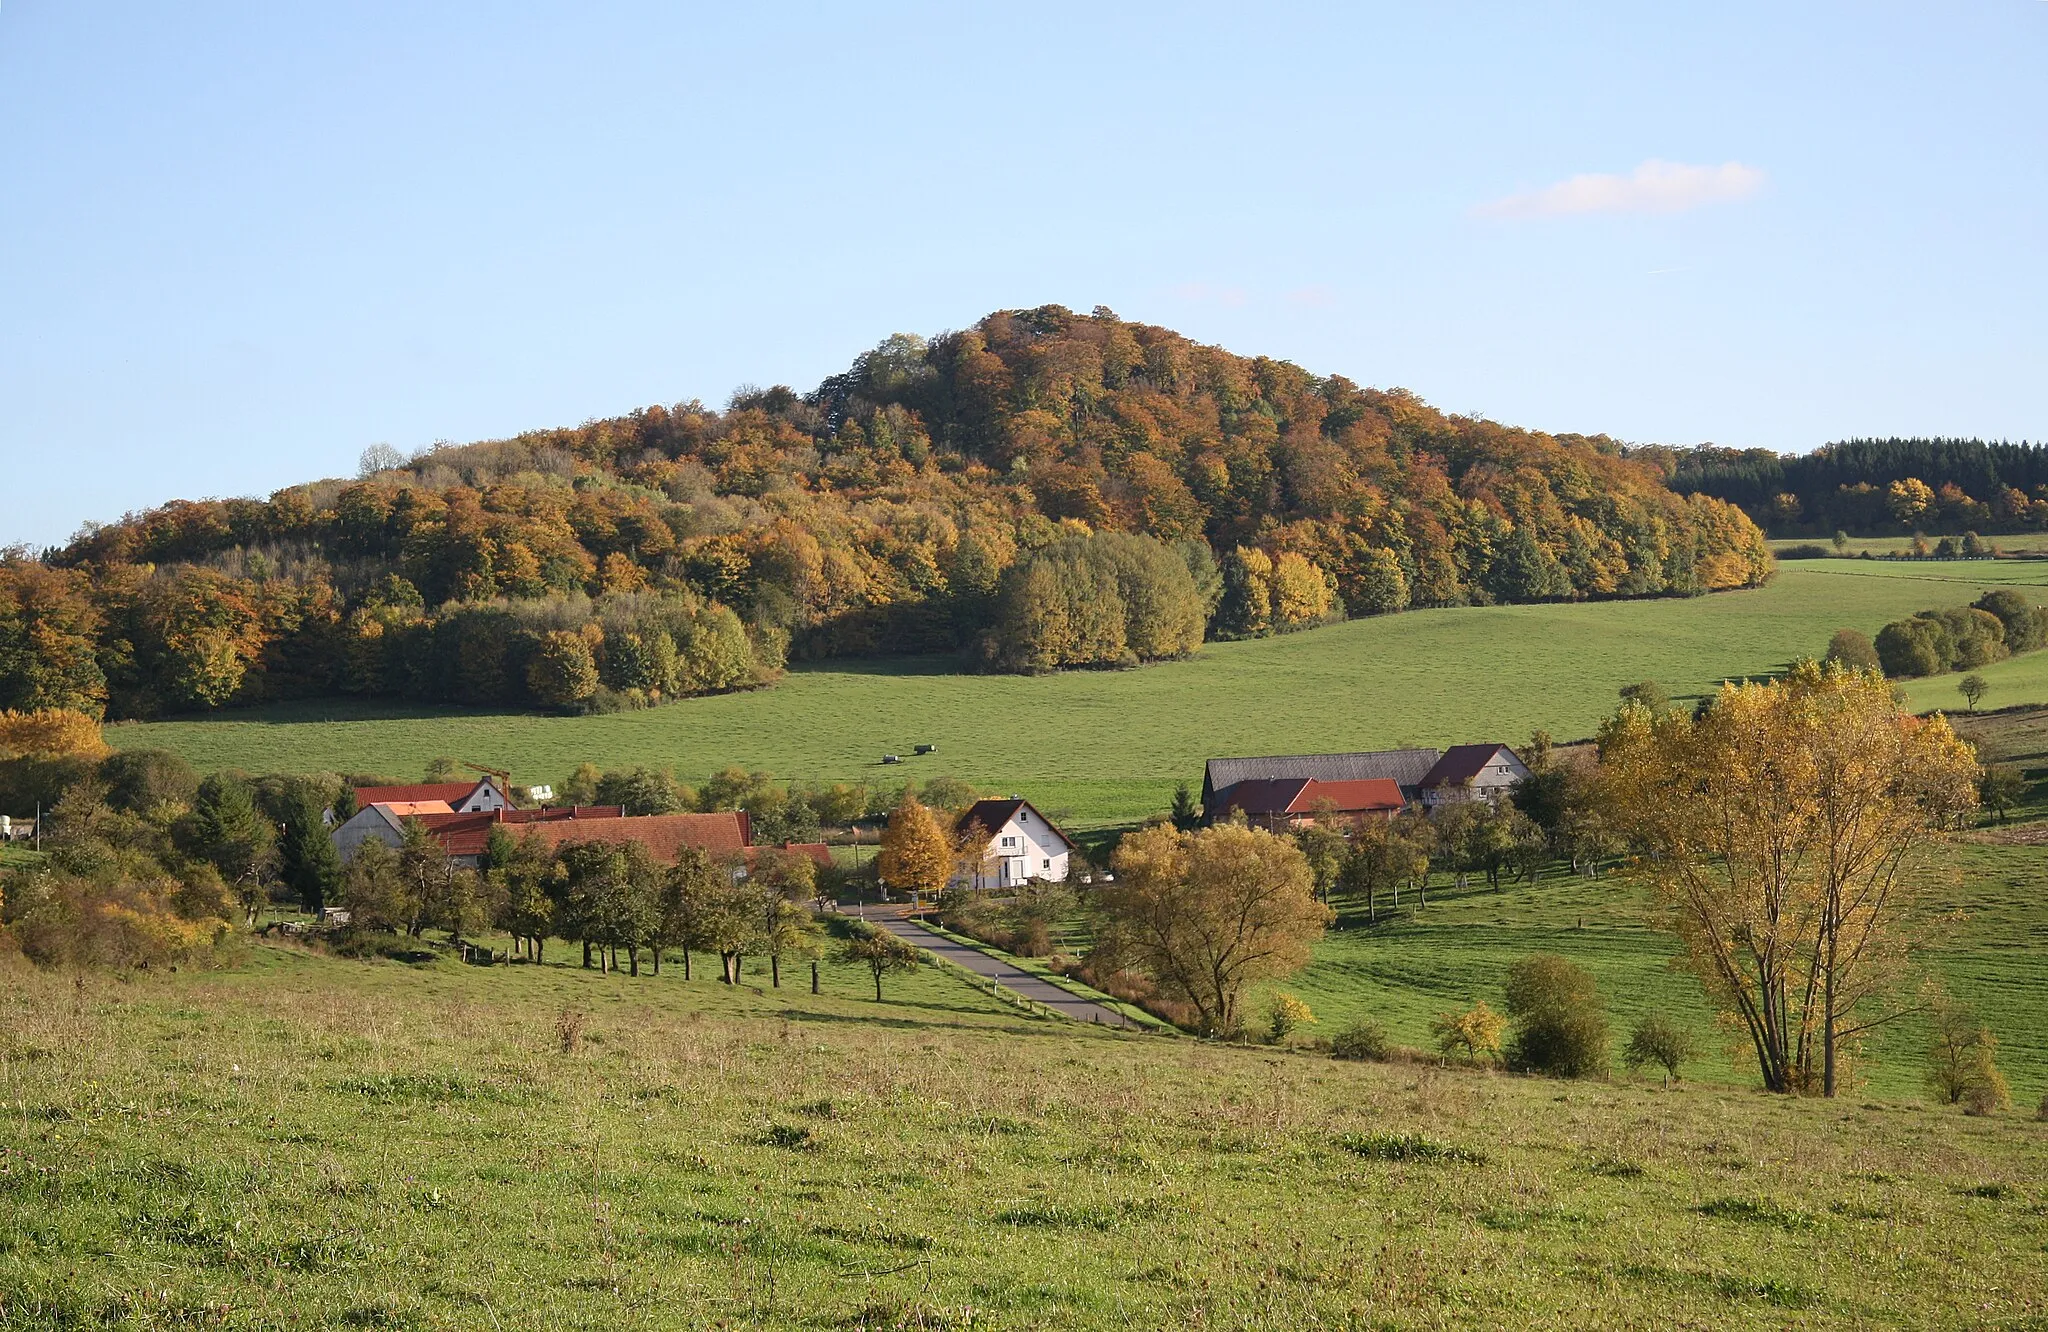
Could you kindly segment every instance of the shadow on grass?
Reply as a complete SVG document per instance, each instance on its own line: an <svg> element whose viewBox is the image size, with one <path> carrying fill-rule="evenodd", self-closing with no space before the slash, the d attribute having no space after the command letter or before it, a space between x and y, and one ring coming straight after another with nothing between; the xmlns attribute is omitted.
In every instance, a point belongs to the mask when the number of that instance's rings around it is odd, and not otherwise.
<svg viewBox="0 0 2048 1332"><path fill-rule="evenodd" d="M949 1030L966 1032L1043 1037L1071 1035L1075 1026L1085 1024L1057 1023L1048 1020L1032 1025L925 1020L881 1015L841 1014L813 1010L791 1009L781 1015L791 1021L860 1026L875 1026L911 1030ZM904 1008L910 1005L890 1005Z"/></svg>

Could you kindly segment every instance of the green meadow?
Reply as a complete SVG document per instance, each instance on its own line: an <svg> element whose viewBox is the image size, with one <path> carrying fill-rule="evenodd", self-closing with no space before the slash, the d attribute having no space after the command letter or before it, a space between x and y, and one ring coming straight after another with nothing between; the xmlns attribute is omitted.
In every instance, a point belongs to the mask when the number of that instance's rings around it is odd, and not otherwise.
<svg viewBox="0 0 2048 1332"><path fill-rule="evenodd" d="M937 972L903 977L875 1004L863 976L828 966L823 991L578 971L575 967L347 961L257 942L229 969L113 979L0 969L0 1328L927 1328L1960 1327L2037 1325L2048 1308L2048 1135L2017 1113L1978 1119L1881 1091L1803 1102L1689 1080L1667 1091L1650 1080L1569 1084L1418 1064L1348 1064L1305 1053L1093 1030L1020 1014ZM558 1035L564 1013L583 1015L577 1050Z"/></svg>
<svg viewBox="0 0 2048 1332"><path fill-rule="evenodd" d="M947 773L991 790L1026 794L1054 815L1085 826L1131 821L1164 808L1178 780L1199 786L1203 758L1522 738L1540 726L1561 739L1591 735L1625 683L1654 678L1676 696L1698 695L1727 678L1776 672L1797 656L1818 654L1836 627L1866 630L1925 607L1964 604L1992 586L2048 584L2048 561L1885 562L1835 559L1787 563L1769 587L1694 599L1433 610L1355 621L1275 639L1207 645L1196 658L1129 671L1079 672L1040 678L963 674L949 658L838 662L799 668L773 688L606 716L568 718L322 701L108 729L116 746L173 748L203 769L326 770L416 778L430 759L442 755L510 769L519 783L558 781L578 764L668 766L688 780L733 764L791 779L897 784ZM1986 667L1992 708L2048 699L2048 652ZM1910 684L1915 707L1959 707L1953 675ZM936 756L909 758L917 743L938 744ZM907 757L901 766L882 766L885 752Z"/></svg>

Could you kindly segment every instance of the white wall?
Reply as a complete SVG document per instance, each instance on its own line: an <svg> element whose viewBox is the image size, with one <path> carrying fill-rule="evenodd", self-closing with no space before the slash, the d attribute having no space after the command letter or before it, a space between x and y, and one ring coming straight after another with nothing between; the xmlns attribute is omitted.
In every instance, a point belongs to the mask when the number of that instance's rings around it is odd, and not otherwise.
<svg viewBox="0 0 2048 1332"><path fill-rule="evenodd" d="M1063 882L1069 875L1071 848L1041 817L1027 807L1022 807L991 841L977 878L976 887L1004 887L1015 886L1034 878ZM1025 861L1021 877L1014 871L1013 864L1019 857Z"/></svg>

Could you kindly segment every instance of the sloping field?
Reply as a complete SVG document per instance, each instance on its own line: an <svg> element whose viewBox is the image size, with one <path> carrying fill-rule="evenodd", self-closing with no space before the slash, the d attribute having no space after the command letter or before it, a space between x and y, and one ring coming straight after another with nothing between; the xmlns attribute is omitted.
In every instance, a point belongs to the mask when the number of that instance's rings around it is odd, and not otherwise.
<svg viewBox="0 0 2048 1332"><path fill-rule="evenodd" d="M1590 735L1625 683L1654 678L1679 697L1707 690L1726 677L1777 671L1797 655L1818 653L1838 626L1866 630L1925 606L1963 604L1993 585L2048 585L2048 562L1884 563L1829 559L1788 565L1768 588L1686 600L1435 610L1357 621L1277 639L1208 645L1196 659L1137 670L1031 678L961 674L945 658L836 663L793 671L781 685L757 693L698 699L644 712L575 719L323 702L266 708L213 719L113 726L108 735L117 746L177 749L202 769L327 770L413 777L437 754L510 768L518 782L558 781L577 764L670 766L688 780L734 763L787 778L895 783L947 773L987 788L1028 794L1055 815L1085 824L1131 820L1164 808L1176 780L1199 782L1204 757L1523 738L1539 726L1562 738ZM1988 667L1991 707L2048 698L2048 652ZM1916 683L1909 690L1917 707L1958 706L1954 676ZM878 758L926 742L940 745L938 755L884 768Z"/></svg>
<svg viewBox="0 0 2048 1332"><path fill-rule="evenodd" d="M2048 1308L2047 1138L2016 1113L1978 1120L1909 1100L1795 1101L1704 1085L1572 1084L1114 1034L998 1010L967 986L921 975L879 1004L860 997L865 977L830 974L823 995L570 968L352 963L259 945L236 971L104 980L0 969L0 1327L305 1328L1247 1328L2033 1326ZM555 1033L564 1009L588 1015L580 1052L565 1052Z"/></svg>

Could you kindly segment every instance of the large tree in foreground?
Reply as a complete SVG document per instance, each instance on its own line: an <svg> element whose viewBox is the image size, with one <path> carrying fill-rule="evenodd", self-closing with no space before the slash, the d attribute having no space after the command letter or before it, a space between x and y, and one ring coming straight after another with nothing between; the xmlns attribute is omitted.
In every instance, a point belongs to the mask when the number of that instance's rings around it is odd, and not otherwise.
<svg viewBox="0 0 2048 1332"><path fill-rule="evenodd" d="M1765 1086L1772 1091L1836 1093L1846 1045L1889 1016L1875 1001L1900 980L1918 915L1915 903L1936 874L1927 852L1975 805L1977 768L1972 751L1939 715L1924 720L1905 713L1879 675L1808 662L1782 680L1725 686L1699 717L1626 705L1602 732L1602 783L1610 816L1640 853L1700 976L1752 1040Z"/></svg>
<svg viewBox="0 0 2048 1332"><path fill-rule="evenodd" d="M1165 994L1192 1005L1203 1031L1227 1035L1241 1029L1240 1003L1245 990L1255 982L1288 974L1307 963L1310 944L1320 937L1332 913L1312 895L1312 875L1307 860L1289 838L1238 825L1222 824L1190 834L1160 824L1125 837L1115 856L1116 881L1100 891L1099 901L1110 918L1113 947L1156 979Z"/></svg>

